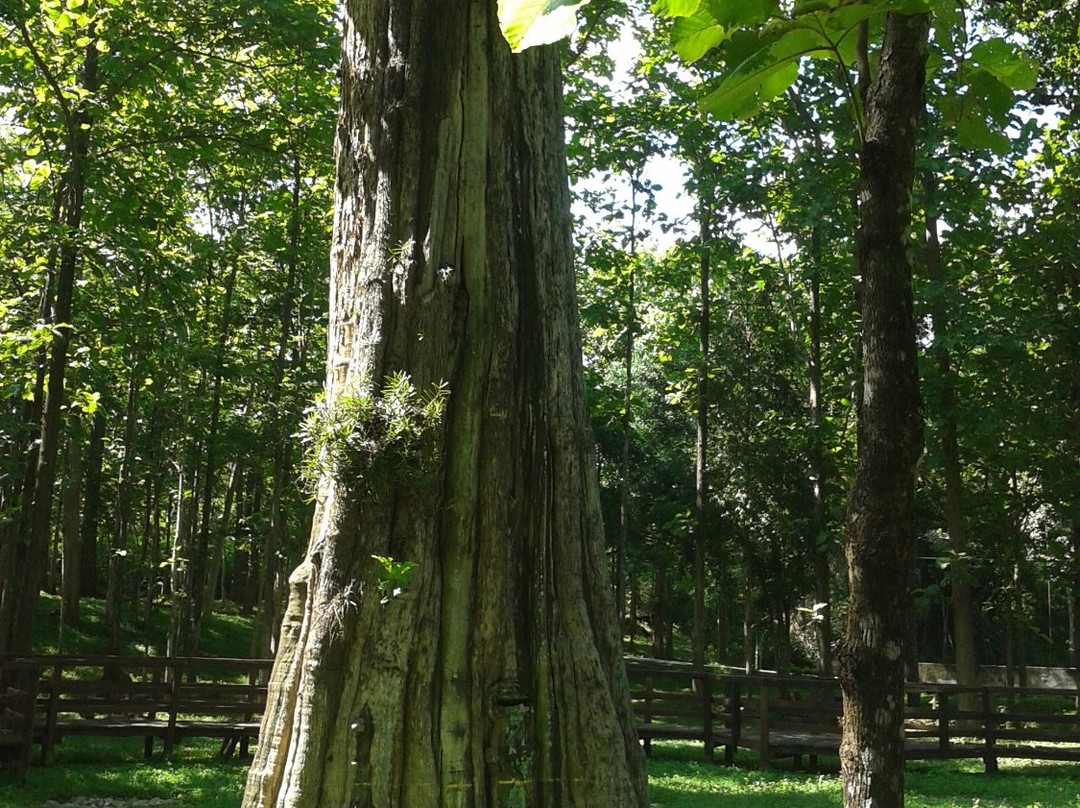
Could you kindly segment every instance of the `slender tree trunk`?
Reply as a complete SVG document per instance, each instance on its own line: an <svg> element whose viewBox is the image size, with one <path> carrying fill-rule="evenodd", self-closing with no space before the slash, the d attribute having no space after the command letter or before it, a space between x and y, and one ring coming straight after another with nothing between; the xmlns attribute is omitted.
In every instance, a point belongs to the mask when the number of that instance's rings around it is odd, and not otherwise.
<svg viewBox="0 0 1080 808"><path fill-rule="evenodd" d="M711 239L711 211L703 198L699 203L699 219L701 245L699 282L700 286L699 335L697 380L695 462L695 494L693 518L693 578L694 582L693 613L692 657L694 665L702 666L705 661L706 522L705 513L708 494L707 473L709 389L710 261Z"/></svg>
<svg viewBox="0 0 1080 808"><path fill-rule="evenodd" d="M217 448L221 409L222 386L226 361L226 350L230 333L233 296L241 259L235 257L225 284L224 301L215 352L210 422L206 439L206 458L202 481L203 485L198 537L191 564L191 592L192 604L190 612L191 625L188 631L187 654L197 655L207 581L208 559L213 506L213 495L217 472ZM244 211L246 200L241 200L238 227L238 233L243 231L245 218Z"/></svg>
<svg viewBox="0 0 1080 808"><path fill-rule="evenodd" d="M823 443L824 427L822 400L820 275L822 261L819 230L815 225L811 234L810 317L808 367L810 419L810 440L809 455L811 478L813 540L811 551L815 599L814 628L818 646L819 668L823 675L832 675L832 626L830 554L834 545L829 532L825 495L825 469Z"/></svg>
<svg viewBox="0 0 1080 808"><path fill-rule="evenodd" d="M658 561L654 566L653 587L653 595L651 607L652 643L652 656L659 659L666 657L667 652L668 614L668 587L666 571L666 566Z"/></svg>
<svg viewBox="0 0 1080 808"><path fill-rule="evenodd" d="M117 492L113 518L113 529L107 568L107 583L104 619L108 632L110 653L119 653L119 627L124 567L128 549L128 534L131 511L132 468L137 421L137 404L140 379L137 367L130 369L127 387L122 454L117 480Z"/></svg>
<svg viewBox="0 0 1080 808"><path fill-rule="evenodd" d="M17 577L20 592L10 624L0 627L0 652L23 653L29 650L31 631L35 619L37 599L47 569L52 520L52 505L61 428L68 349L72 332L73 301L79 262L81 228L92 122L89 105L83 101L66 119L68 164L62 181L63 191L59 261L54 307L49 321L53 326L53 330L31 504L28 537L25 554L19 565L22 574ZM98 52L92 40L86 48L79 85L92 97L97 89Z"/></svg>
<svg viewBox="0 0 1080 808"><path fill-rule="evenodd" d="M347 0L343 10L342 112L339 121L327 402L344 406L342 394L376 396L392 373L406 372L420 391L445 381L449 396L444 418L416 447L433 466L430 475L330 473L321 479L308 556L294 572L263 724L243 806L531 806L646 806L643 760L632 726L586 419L572 266L557 49L543 48L512 57L500 34L490 0L454 0L449 4L395 0ZM395 596L372 555L417 564L404 590ZM377 432L371 458L382 458Z"/></svg>
<svg viewBox="0 0 1080 808"><path fill-rule="evenodd" d="M636 307L636 254L637 244L636 221L636 195L639 178L636 172L631 179L631 219L628 236L628 257L626 314L624 351L623 402L621 421L622 440L620 470L619 503L619 525L615 556L614 585L616 614L620 625L620 631L624 634L626 558L629 539L630 505L630 463L633 410L634 351L637 326Z"/></svg>
<svg viewBox="0 0 1080 808"><path fill-rule="evenodd" d="M106 418L100 405L91 418L89 439L85 467L85 487L80 534L80 591L84 596L95 597L99 596L97 554L97 542L101 507L106 426Z"/></svg>
<svg viewBox="0 0 1080 808"><path fill-rule="evenodd" d="M273 654L275 634L280 624L282 604L277 596L280 587L279 556L284 548L287 532L286 488L292 466L292 451L291 438L285 427L283 404L285 393L284 384L290 342L293 334L298 273L300 226L300 207L302 187L299 152L294 152L292 167L292 215L290 221L290 242L285 288L280 307L278 338L272 393L273 421L271 427L271 439L274 450L270 498L270 517L260 580L255 640L257 656Z"/></svg>
<svg viewBox="0 0 1080 808"><path fill-rule="evenodd" d="M959 685L976 685L978 676L975 636L975 611L964 516L962 468L959 453L957 418L958 405L951 356L945 342L949 332L949 321L944 303L943 272L937 214L937 184L934 175L926 171L922 177L926 211L926 263L929 280L938 288L932 296L931 323L935 339L933 355L939 377L940 391L940 439L943 462L946 520L951 559L951 605L957 677ZM963 693L958 701L962 710L973 711L980 709L978 693Z"/></svg>
<svg viewBox="0 0 1080 808"><path fill-rule="evenodd" d="M233 507L243 475L238 462L233 462L229 477L221 516L210 551L203 597L201 621L205 621L212 613L214 599L218 589L224 554L224 536L231 521Z"/></svg>
<svg viewBox="0 0 1080 808"><path fill-rule="evenodd" d="M911 266L907 256L910 243L910 206L917 125L922 106L929 16L887 14L878 74L868 90L861 153L859 266L862 277L864 372L862 408L859 413L857 469L847 509L845 542L850 590L846 634L836 661L845 699L841 754L844 808L901 808L903 804L904 747L902 725L906 616L909 612L914 491L922 440Z"/></svg>
<svg viewBox="0 0 1080 808"><path fill-rule="evenodd" d="M197 484L190 469L195 466L193 458L188 458L184 467L178 469L174 507L174 523L170 563L170 577L169 586L171 602L167 655L180 655L187 646L186 630L190 627L191 590L190 556L193 544L192 535L196 502L194 494Z"/></svg>
<svg viewBox="0 0 1080 808"><path fill-rule="evenodd" d="M62 491L62 555L61 618L65 626L78 626L79 620L80 548L79 524L82 477L81 435L76 430L70 429L67 441L67 471Z"/></svg>
<svg viewBox="0 0 1080 808"><path fill-rule="evenodd" d="M751 571L751 554L749 528L745 525L741 527L742 535L740 558L740 564L743 611L742 615L743 657L744 672L751 673L756 669L756 646L753 627L753 587Z"/></svg>

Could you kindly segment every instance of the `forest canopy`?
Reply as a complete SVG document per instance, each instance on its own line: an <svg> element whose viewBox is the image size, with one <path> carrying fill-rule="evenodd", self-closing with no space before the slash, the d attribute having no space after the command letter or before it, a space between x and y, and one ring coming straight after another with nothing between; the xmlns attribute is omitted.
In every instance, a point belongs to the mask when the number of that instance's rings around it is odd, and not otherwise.
<svg viewBox="0 0 1080 808"><path fill-rule="evenodd" d="M302 425L323 381L339 32L331 4L317 0L242 3L49 0L4 4L0 13L0 256L0 620L0 652L24 647L37 586L62 598L65 621L78 622L79 596L103 597L110 621L140 621L150 609L173 613L169 636L151 639L159 650L197 651L201 616L226 604L262 614L254 655L271 652L288 574L300 557L313 510L300 484ZM725 663L783 669L826 668L847 604L839 537L855 464L860 279L854 269L861 26L878 26L867 4L846 4L840 19L807 2L785 27L770 20L787 5L757 2L736 18L719 14L735 4L658 2L659 17L640 4L615 2L582 6L578 31L563 48L567 146L578 217L575 242L585 370L611 568L627 641L661 656L700 654ZM1080 253L1076 3L935 3L924 114L919 126L910 241L926 445L916 490L912 660L1005 664L1021 680L1028 665L1077 665L1080 648ZM707 263L712 279L702 298L701 268Z"/></svg>

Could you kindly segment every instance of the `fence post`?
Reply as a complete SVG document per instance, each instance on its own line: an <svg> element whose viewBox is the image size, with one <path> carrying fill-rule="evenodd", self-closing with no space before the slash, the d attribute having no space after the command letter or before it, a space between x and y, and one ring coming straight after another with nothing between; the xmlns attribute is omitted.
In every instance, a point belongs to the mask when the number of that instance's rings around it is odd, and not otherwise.
<svg viewBox="0 0 1080 808"><path fill-rule="evenodd" d="M165 757L169 756L172 752L175 741L179 694L179 687L182 667L177 659L173 658L166 663L166 674L169 685L169 705L168 722L163 743ZM171 675L168 674L171 668Z"/></svg>
<svg viewBox="0 0 1080 808"><path fill-rule="evenodd" d="M769 762L769 689L767 681L763 678L760 680L759 706L760 721L759 728L759 743L758 747L759 759L759 768L764 771L768 768Z"/></svg>
<svg viewBox="0 0 1080 808"><path fill-rule="evenodd" d="M58 702L61 679L62 662L57 661L52 664L49 679L49 691L46 709L45 724L41 740L41 752L40 759L43 764L51 762L53 747L57 741L56 737L59 706ZM39 679L38 669L34 668L34 679Z"/></svg>
<svg viewBox="0 0 1080 808"><path fill-rule="evenodd" d="M715 745L713 735L711 688L711 675L705 671L700 678L701 683L704 754L706 760L712 763Z"/></svg>
<svg viewBox="0 0 1080 808"><path fill-rule="evenodd" d="M730 733L729 743L725 747L724 763L731 766L734 762L734 757L740 740L741 728L741 714L742 706L741 693L742 685L736 681L729 681L727 685L727 696L729 716L728 722Z"/></svg>
<svg viewBox="0 0 1080 808"><path fill-rule="evenodd" d="M989 688L985 687L982 690L982 706L984 735L985 741L984 766L986 773L994 773L998 771L998 760L995 749L998 720L995 708L990 696Z"/></svg>
<svg viewBox="0 0 1080 808"><path fill-rule="evenodd" d="M950 717L949 693L944 689L940 689L937 694L938 700L939 744L939 749L943 751L948 750L950 743L950 736L949 723Z"/></svg>

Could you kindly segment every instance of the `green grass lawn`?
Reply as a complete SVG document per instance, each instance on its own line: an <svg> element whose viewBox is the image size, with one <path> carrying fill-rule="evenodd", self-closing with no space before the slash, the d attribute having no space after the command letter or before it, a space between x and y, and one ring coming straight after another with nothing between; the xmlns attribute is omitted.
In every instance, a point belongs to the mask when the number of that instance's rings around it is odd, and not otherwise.
<svg viewBox="0 0 1080 808"><path fill-rule="evenodd" d="M134 799L169 798L185 808L238 808L248 762L218 758L216 741L191 741L178 748L169 760L162 759L160 750L152 762L143 762L140 739L69 741L57 747L53 766L32 766L25 783L16 783L9 774L0 774L0 808L39 808L48 800L64 802L80 796ZM777 770L759 773L748 756L735 768L702 762L700 746L657 742L649 764L651 804L664 808L835 808L840 805L840 784L835 772L820 775ZM1080 808L1080 772L1074 764L1039 764L1002 760L999 774L985 775L976 761L909 764L907 778L907 808Z"/></svg>
<svg viewBox="0 0 1080 808"><path fill-rule="evenodd" d="M654 742L654 754L649 764L651 804L665 808L834 808L842 803L836 759L831 760L831 774L814 774L777 770L759 772L749 757L741 759L735 768L702 762L700 745ZM991 775L983 773L981 761L915 762L908 763L906 778L906 808L1080 808L1080 769L1071 763L1047 764L1001 759L999 773Z"/></svg>

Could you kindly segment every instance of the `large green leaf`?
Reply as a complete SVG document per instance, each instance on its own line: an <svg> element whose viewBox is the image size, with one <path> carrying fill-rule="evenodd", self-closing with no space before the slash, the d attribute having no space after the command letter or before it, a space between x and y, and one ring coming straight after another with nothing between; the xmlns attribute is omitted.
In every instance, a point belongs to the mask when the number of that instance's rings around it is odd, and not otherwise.
<svg viewBox="0 0 1080 808"><path fill-rule="evenodd" d="M513 50L519 52L530 47L555 42L572 33L576 26L576 10L589 0L498 0L498 13L501 30Z"/></svg>
<svg viewBox="0 0 1080 808"><path fill-rule="evenodd" d="M785 32L777 39L744 61L723 79L719 86L702 100L702 107L723 119L748 117L756 112L762 103L776 97L793 84L797 77L799 60L804 56L832 52L829 44L813 31L803 28L795 28Z"/></svg>
<svg viewBox="0 0 1080 808"><path fill-rule="evenodd" d="M697 12L703 3L703 0L657 0L652 6L652 11L657 15L663 17L685 17L690 16Z"/></svg>
<svg viewBox="0 0 1080 808"><path fill-rule="evenodd" d="M972 49L971 57L974 62L993 75L1011 90L1031 90L1035 86L1039 68L1038 64L1015 45L1001 38L991 38L978 43Z"/></svg>
<svg viewBox="0 0 1080 808"><path fill-rule="evenodd" d="M702 10L692 15L677 18L673 24L671 34L673 49L685 62L693 63L730 36L730 30L717 23L712 14L706 10Z"/></svg>
<svg viewBox="0 0 1080 808"><path fill-rule="evenodd" d="M705 0L704 7L707 8L717 22L727 28L759 26L780 13L779 0Z"/></svg>

